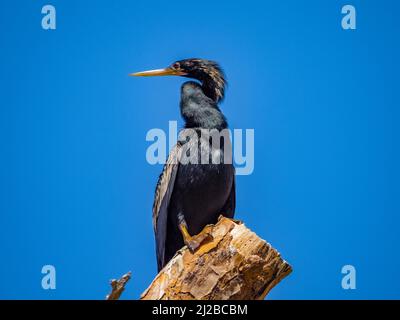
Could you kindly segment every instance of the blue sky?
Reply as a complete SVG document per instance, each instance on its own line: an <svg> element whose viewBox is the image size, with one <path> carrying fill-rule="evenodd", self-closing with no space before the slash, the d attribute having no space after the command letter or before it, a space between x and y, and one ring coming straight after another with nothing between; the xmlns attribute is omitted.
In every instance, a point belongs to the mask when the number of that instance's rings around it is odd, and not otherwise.
<svg viewBox="0 0 400 320"><path fill-rule="evenodd" d="M163 67L178 59L193 57L209 58L220 62L230 80L226 98L221 106L232 128L255 128L255 169L252 175L237 177L237 218L274 246L293 266L294 272L271 292L270 299L331 299L400 298L399 215L399 93L399 3L395 1L201 1L197 2L159 1L22 1L1 1L0 8L1 61L0 122L1 159L0 180L0 247L2 255L0 267L0 298L18 299L103 299L109 289L108 280L131 270L133 275L123 298L137 298L155 276L156 270L151 214L154 187L161 167L147 164L145 154L149 144L144 137L151 128L167 129L169 120L179 120L179 88L184 78L131 78L126 75L134 71ZM357 9L357 30L347 32L341 28L341 7L349 2ZM41 7L49 2L57 9L57 30L44 31L41 27ZM43 290L41 268L47 264L55 265L57 272L57 290ZM357 271L357 290L343 290L341 268L347 264L354 265Z"/></svg>

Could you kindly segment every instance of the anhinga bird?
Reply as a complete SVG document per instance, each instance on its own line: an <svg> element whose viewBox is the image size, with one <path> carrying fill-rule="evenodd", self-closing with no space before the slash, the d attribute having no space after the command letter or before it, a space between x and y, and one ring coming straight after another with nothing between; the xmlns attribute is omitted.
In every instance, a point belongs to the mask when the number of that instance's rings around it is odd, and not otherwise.
<svg viewBox="0 0 400 320"><path fill-rule="evenodd" d="M230 156L226 162L224 155L231 154L231 145L229 137L218 137L223 143L216 147L211 142L211 137L200 133L206 129L220 132L228 127L227 121L217 104L224 98L225 82L225 76L218 64L212 61L200 59L185 59L174 63L168 68L135 73L130 75L139 76L158 76L171 75L182 76L195 79L200 82L189 81L184 83L181 88L180 112L185 122L185 127L181 132L189 131L185 139L179 139L177 144L170 153L166 163L157 183L153 208L153 220L156 242L158 268L159 272L175 254L180 249L186 244L190 250L194 251L203 242L210 237L209 231L203 229L209 224L215 224L220 214L232 219L235 209L235 171ZM198 159L206 158L212 160L207 163L183 163L179 160L195 145L198 155Z"/></svg>

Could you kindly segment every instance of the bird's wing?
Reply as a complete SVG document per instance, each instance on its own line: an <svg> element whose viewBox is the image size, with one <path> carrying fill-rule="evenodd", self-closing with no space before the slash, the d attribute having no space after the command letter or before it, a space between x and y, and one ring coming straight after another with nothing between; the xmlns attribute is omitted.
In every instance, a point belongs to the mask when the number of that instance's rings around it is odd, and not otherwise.
<svg viewBox="0 0 400 320"><path fill-rule="evenodd" d="M182 151L182 147L178 140L177 145L172 149L157 182L153 207L153 225L155 234L158 269L160 270L164 263L165 245L167 230L167 222L169 202L172 194L180 160Z"/></svg>

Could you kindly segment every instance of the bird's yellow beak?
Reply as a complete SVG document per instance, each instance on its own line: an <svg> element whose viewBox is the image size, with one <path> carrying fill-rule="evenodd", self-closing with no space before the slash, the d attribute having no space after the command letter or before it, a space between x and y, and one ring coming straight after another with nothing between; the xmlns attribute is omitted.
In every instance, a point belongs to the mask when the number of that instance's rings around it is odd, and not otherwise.
<svg viewBox="0 0 400 320"><path fill-rule="evenodd" d="M173 75L177 76L186 75L184 72L170 68L163 68L165 69L160 69L145 71L134 73L129 74L129 76L162 76Z"/></svg>

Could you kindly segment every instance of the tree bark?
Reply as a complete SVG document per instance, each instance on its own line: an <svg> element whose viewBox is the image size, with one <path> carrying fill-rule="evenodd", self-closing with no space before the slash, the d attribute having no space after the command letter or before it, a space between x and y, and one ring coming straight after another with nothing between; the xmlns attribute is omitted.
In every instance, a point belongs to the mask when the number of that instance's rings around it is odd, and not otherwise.
<svg viewBox="0 0 400 320"><path fill-rule="evenodd" d="M212 227L212 240L203 244L193 254L185 245L173 258L156 277L148 288L141 296L141 300L231 300L242 299L247 300L264 299L271 289L292 271L291 267L270 244L261 239L241 222L229 219L221 216L217 224Z"/></svg>

